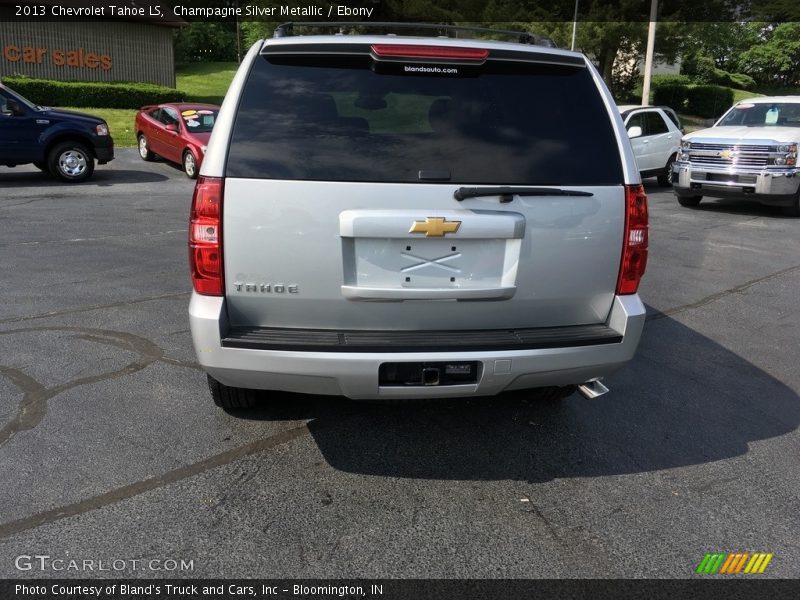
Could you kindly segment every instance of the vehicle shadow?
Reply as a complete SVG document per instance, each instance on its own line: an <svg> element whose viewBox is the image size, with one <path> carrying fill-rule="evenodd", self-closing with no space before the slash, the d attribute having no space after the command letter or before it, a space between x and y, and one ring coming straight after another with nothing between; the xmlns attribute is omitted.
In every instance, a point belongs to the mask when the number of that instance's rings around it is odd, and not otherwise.
<svg viewBox="0 0 800 600"><path fill-rule="evenodd" d="M670 318L660 316L648 323L636 358L622 370L605 380L612 392L591 402L576 394L563 401L549 404L535 401L527 391L483 399L460 399L405 405L387 405L291 394L276 394L256 412L233 412L238 417L252 419L312 419L307 425L325 459L332 467L345 472L392 477L451 480L502 480L546 481L556 478L631 474L711 462L746 454L750 443L794 432L800 422L800 397L782 382L709 339Z"/></svg>
<svg viewBox="0 0 800 600"><path fill-rule="evenodd" d="M87 181L79 183L70 183L62 181L49 174L37 170L13 172L0 172L0 188L54 188L84 186L98 186L103 187L131 183L153 183L166 181L170 179L168 176L149 171L117 169L104 169L100 166Z"/></svg>
<svg viewBox="0 0 800 600"><path fill-rule="evenodd" d="M680 207L676 198L672 192L671 188L663 187L657 185L649 185L645 183L645 189L648 194L659 192L668 192L676 208L685 211L700 211L706 213L722 213L734 215L788 218L780 207L768 206L752 200L728 199L705 197L697 207Z"/></svg>
<svg viewBox="0 0 800 600"><path fill-rule="evenodd" d="M787 216L783 211L781 207L770 206L749 200L734 200L710 198L704 197L701 203L696 207L690 210L702 211L711 213L714 212L731 214L786 218L793 218Z"/></svg>

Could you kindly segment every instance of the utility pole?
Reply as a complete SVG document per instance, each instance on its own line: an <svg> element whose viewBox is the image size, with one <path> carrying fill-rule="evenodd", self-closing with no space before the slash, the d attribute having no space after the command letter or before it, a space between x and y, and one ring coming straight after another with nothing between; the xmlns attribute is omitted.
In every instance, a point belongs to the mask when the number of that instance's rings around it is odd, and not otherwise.
<svg viewBox="0 0 800 600"><path fill-rule="evenodd" d="M577 19L579 0L575 0L575 4L573 24L572 35L571 46L571 50L574 51L575 49L576 35L577 23Z"/></svg>
<svg viewBox="0 0 800 600"><path fill-rule="evenodd" d="M650 87L652 74L653 59L655 40L658 0L651 0L651 5L649 26L643 80L643 88L641 105L645 106L649 104Z"/></svg>
<svg viewBox="0 0 800 600"><path fill-rule="evenodd" d="M242 60L241 51L241 40L240 21L238 15L239 4L239 0L237 0L236 5L237 11L235 24L236 26L236 31L237 53L237 60L240 65Z"/></svg>

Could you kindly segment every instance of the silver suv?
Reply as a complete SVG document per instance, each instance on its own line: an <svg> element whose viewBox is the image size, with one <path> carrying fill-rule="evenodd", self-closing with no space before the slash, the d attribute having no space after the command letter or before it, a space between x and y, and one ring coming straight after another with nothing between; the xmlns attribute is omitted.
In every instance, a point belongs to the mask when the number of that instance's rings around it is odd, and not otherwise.
<svg viewBox="0 0 800 600"><path fill-rule="evenodd" d="M636 292L646 264L648 242L647 201L628 137L613 99L592 64L581 54L525 43L386 35L282 35L253 45L239 69L222 105L193 196L189 241L193 294L189 309L194 346L216 403L225 408L249 407L256 402L255 390L276 390L375 399L492 395L507 390L546 388L545 397L563 397L578 388L589 397L608 391L599 380L631 360L639 341L646 311Z"/></svg>

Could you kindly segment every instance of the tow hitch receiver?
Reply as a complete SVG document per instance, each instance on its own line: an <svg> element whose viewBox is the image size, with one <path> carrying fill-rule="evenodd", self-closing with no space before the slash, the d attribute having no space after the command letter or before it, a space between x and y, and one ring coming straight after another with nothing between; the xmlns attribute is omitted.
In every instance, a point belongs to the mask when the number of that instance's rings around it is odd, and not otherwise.
<svg viewBox="0 0 800 600"><path fill-rule="evenodd" d="M384 363L379 366L379 386L441 386L476 383L478 379L478 361L467 361L465 362L420 362L398 363Z"/></svg>

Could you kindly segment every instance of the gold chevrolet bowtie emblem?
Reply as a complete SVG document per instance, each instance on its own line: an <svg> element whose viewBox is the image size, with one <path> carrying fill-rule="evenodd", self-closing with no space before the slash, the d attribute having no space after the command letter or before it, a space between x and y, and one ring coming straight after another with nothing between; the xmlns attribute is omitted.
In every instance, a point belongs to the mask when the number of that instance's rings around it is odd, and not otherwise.
<svg viewBox="0 0 800 600"><path fill-rule="evenodd" d="M438 217L428 217L423 221L415 221L408 233L424 233L426 237L443 237L445 234L458 232L461 222L459 221L448 221L444 218Z"/></svg>
<svg viewBox="0 0 800 600"><path fill-rule="evenodd" d="M725 159L729 159L733 157L735 153L731 150L727 149L726 150L720 151L719 154L720 157Z"/></svg>

